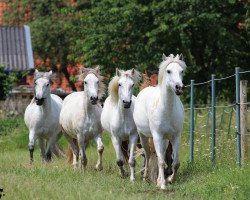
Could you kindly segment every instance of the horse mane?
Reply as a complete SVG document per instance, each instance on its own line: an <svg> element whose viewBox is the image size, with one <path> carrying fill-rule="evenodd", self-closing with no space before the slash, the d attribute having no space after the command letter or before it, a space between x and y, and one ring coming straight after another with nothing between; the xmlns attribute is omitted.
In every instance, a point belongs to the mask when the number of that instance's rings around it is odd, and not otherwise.
<svg viewBox="0 0 250 200"><path fill-rule="evenodd" d="M53 71L45 72L39 72L36 68L34 75L34 77L33 82L34 82L40 78L45 78L49 80L51 84L52 83L53 83L54 78L55 80L56 74L54 73L51 72Z"/></svg>
<svg viewBox="0 0 250 200"><path fill-rule="evenodd" d="M100 70L99 66L98 66L94 68L90 68L80 67L79 71L78 76L77 75L79 81L83 82L87 75L92 73L93 74L98 78L99 82L98 93L98 97L100 98L104 95L105 91L105 86L103 82L104 78L102 75L101 77ZM84 91L84 84L82 84L83 87L82 87Z"/></svg>
<svg viewBox="0 0 250 200"><path fill-rule="evenodd" d="M120 74L118 77L117 73L112 79L109 84L108 88L109 94L111 97L111 101L116 102L117 102L119 97L118 96L118 88L119 88L118 84L119 80L122 76L126 76L132 79L133 80L135 85L140 81L141 77L140 72L134 69L128 70L126 71L117 69L117 72L118 70Z"/></svg>
<svg viewBox="0 0 250 200"><path fill-rule="evenodd" d="M174 57L173 53L172 55L171 53L167 58L164 53L162 57L163 60L160 65L159 68L158 80L158 84L161 85L163 80L165 69L166 71L167 66L171 63L178 63L183 69L184 70L186 69L186 65L183 58L182 54L178 54Z"/></svg>

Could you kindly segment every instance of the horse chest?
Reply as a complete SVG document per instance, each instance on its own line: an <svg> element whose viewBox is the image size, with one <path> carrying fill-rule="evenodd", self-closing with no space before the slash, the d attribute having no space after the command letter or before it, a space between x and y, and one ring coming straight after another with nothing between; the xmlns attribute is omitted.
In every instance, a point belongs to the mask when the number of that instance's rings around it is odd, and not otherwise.
<svg viewBox="0 0 250 200"><path fill-rule="evenodd" d="M132 119L133 119L131 115L131 117L116 117L112 124L111 125L113 134L119 135L118 136L123 138L128 136L134 131L135 127L135 125Z"/></svg>
<svg viewBox="0 0 250 200"><path fill-rule="evenodd" d="M98 120L93 120L93 118L86 117L85 119L80 122L79 127L80 132L87 133L85 134L89 133L98 132L100 126L100 122L96 121Z"/></svg>

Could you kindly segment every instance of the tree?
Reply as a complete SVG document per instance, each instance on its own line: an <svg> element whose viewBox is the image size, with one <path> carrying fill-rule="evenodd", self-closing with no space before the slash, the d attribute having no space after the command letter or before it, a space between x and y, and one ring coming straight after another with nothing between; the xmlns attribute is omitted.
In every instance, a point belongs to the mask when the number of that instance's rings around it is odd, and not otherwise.
<svg viewBox="0 0 250 200"><path fill-rule="evenodd" d="M10 19L18 20L16 12L22 10L21 19L30 12L30 17L28 21L31 27L33 40L34 51L45 59L49 58L52 64L61 63L64 71L68 63L82 63L88 66L100 64L104 75L111 77L114 73L116 67L126 69L134 67L143 72L147 69L157 69L160 62L162 53L169 54L183 53L188 67L185 79L188 85L191 78L198 82L209 80L212 73L217 74L217 78L226 76L234 73L234 68L239 66L244 70L248 69L248 65L250 60L249 27L250 20L248 11L249 7L247 2L227 0L222 2L218 0L211 1L193 0L188 1L170 0L127 0L77 1L74 5L68 4L64 1L55 0L35 1L31 0L13 1L8 0L11 5L26 9L14 9L10 7L8 14ZM209 95L208 88L196 91L198 96L205 104ZM233 81L227 80L221 83L224 96L228 96L231 87L226 87Z"/></svg>
<svg viewBox="0 0 250 200"><path fill-rule="evenodd" d="M239 66L243 69L248 69L248 65L250 56L248 37L249 35L247 18L247 14L248 3L241 1L232 1L230 0L222 2L218 0L214 1L188 1L170 0L152 1L142 0L132 1L126 0L122 1L104 0L102 1L92 1L91 9L81 13L81 19L78 26L80 35L78 39L75 48L79 51L73 51L75 56L90 65L98 63L103 65L103 69L107 74L114 73L115 67L128 68L135 67L141 71L148 69L156 68L161 60L161 54L179 53L183 53L187 61L188 68L185 80L195 79L197 83L210 79L210 74L215 73L221 78L234 73L234 68ZM202 90L198 90L198 96L205 104L209 94L208 88ZM231 90L227 86L231 80L222 83L224 93ZM240 29L238 25L241 22L246 25ZM85 57L79 57L82 53Z"/></svg>
<svg viewBox="0 0 250 200"><path fill-rule="evenodd" d="M8 95L10 90L14 85L14 84L16 81L17 77L15 73L11 73L7 74L4 72L4 66L1 66L0 64L0 81L1 79L0 84L0 98L1 100L5 99L7 95Z"/></svg>
<svg viewBox="0 0 250 200"><path fill-rule="evenodd" d="M49 63L55 72L57 69L56 65L60 64L60 68L59 71L62 71L69 82L73 90L76 90L75 84L71 81L70 76L67 70L67 66L72 62L68 58L69 54L70 56L69 47L73 40L71 39L72 33L70 28L71 26L71 17L70 13L73 5L67 4L63 1L57 0L49 0L41 1L25 0L21 1L17 0L12 1L9 0L7 1L9 8L5 14L5 21L10 25L23 24L27 23L31 27L31 31L33 50L35 55L42 59L45 63Z"/></svg>

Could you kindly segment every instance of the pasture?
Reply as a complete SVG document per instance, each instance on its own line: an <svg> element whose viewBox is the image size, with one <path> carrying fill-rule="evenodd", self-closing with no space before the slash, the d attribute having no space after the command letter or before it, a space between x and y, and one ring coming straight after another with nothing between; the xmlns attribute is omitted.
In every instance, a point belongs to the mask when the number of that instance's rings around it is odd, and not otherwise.
<svg viewBox="0 0 250 200"><path fill-rule="evenodd" d="M154 184L142 181L139 170L141 165L141 159L137 156L136 173L136 180L134 184L130 182L129 177L122 179L119 174L119 170L116 164L115 154L109 134L104 133L103 137L103 141L105 148L103 155L103 171L99 172L95 172L95 163L97 159L96 143L91 143L87 149L88 163L86 172L75 170L68 164L66 159L53 159L51 163L42 162L39 153L37 145L35 146L34 159L34 165L29 165L28 138L28 131L24 124L23 117L11 118L2 117L0 120L0 188L4 190L1 194L3 199L165 199L169 198L174 199L250 199L250 167L249 162L240 168L236 165L235 138L233 126L230 137L226 137L222 132L217 138L217 153L216 162L212 166L211 159L211 144L210 129L206 135L205 130L203 126L204 120L197 120L196 124L197 130L195 137L195 143L194 164L191 168L189 164L189 114L187 111L182 135L181 154L181 165L178 173L176 182L171 185L167 185L167 189L163 191L157 188ZM63 136L60 141L61 146L66 150L67 144ZM199 113L199 117L207 113ZM224 120L225 126L226 130L226 123Z"/></svg>

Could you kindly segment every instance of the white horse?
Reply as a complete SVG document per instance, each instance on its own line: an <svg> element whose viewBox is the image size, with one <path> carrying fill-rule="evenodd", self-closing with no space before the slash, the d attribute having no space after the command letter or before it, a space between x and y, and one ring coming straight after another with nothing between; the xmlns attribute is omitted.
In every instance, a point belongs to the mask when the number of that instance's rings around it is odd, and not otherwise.
<svg viewBox="0 0 250 200"><path fill-rule="evenodd" d="M103 77L100 74L98 67L94 69L86 68L81 68L80 71L79 80L83 82L84 86L84 91L79 92L75 92L69 95L64 99L62 108L60 116L60 123L64 132L64 134L70 145L73 152L73 164L75 168L80 157L80 168L85 168L87 164L87 158L85 153L86 145L91 139L95 139L97 144L98 152L98 160L96 166L96 170L102 170L102 155L104 148L102 141L102 128L100 119L102 110L102 108L98 101L103 95L104 91ZM77 139L78 144L74 144L74 139Z"/></svg>
<svg viewBox="0 0 250 200"><path fill-rule="evenodd" d="M51 160L51 152L56 152L57 148L56 143L61 135L61 130L59 122L59 117L62 105L62 99L58 96L50 93L50 85L54 76L51 71L49 72L40 72L37 70L35 70L34 79L34 85L35 83L34 91L34 97L31 102L27 107L25 111L24 117L25 123L29 130L29 145L28 145L30 153L30 160L32 164L33 158L34 147L36 139L38 139L39 146L41 154L42 159L49 161ZM47 140L47 148L45 153L44 144L45 140ZM59 156L57 152L56 156Z"/></svg>
<svg viewBox="0 0 250 200"><path fill-rule="evenodd" d="M148 143L148 138L152 137L158 159L158 167L159 171L157 180L157 184L161 189L165 189L165 179L164 175L165 161L165 154L169 141L170 141L173 147L173 162L172 166L173 174L168 177L168 182L173 182L180 164L180 145L181 135L184 119L184 109L179 97L183 92L184 86L182 82L183 75L186 65L182 58L182 54L175 57L171 54L168 58L163 53L163 60L159 68L158 85L155 87L148 87L144 89L138 94L135 105L134 113L133 115L145 154L146 160L145 165L144 178L148 178L148 166L150 154Z"/></svg>
<svg viewBox="0 0 250 200"><path fill-rule="evenodd" d="M109 84L109 95L104 104L103 111L101 117L101 121L103 128L111 134L112 138L112 142L116 153L117 161L117 165L119 166L122 177L126 175L123 166L124 162L124 158L123 156L127 157L127 155L123 155L124 153L121 146L123 141L129 141L129 148L130 152L129 157L129 163L131 172L130 176L130 180L134 182L135 176L135 161L134 154L137 142L138 135L135 124L133 119L133 115L135 96L133 96L133 92L135 84L139 81L140 75L137 71L133 69L126 71L116 69L116 75Z"/></svg>

